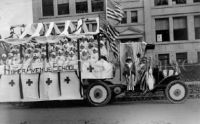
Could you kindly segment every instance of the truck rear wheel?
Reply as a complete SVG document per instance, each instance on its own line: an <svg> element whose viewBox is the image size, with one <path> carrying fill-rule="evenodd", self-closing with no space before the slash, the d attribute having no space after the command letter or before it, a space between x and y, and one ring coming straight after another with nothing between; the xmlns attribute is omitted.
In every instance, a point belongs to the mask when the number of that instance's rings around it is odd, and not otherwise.
<svg viewBox="0 0 200 124"><path fill-rule="evenodd" d="M188 89L186 85L182 82L177 80L175 80L168 84L165 90L165 94L168 100L172 103L182 103L187 99L188 93Z"/></svg>
<svg viewBox="0 0 200 124"><path fill-rule="evenodd" d="M108 86L108 85L102 82L97 82L92 84L91 85L87 90L87 99L89 103L93 106L102 106L108 104L110 102L111 98L112 95L111 90Z"/></svg>

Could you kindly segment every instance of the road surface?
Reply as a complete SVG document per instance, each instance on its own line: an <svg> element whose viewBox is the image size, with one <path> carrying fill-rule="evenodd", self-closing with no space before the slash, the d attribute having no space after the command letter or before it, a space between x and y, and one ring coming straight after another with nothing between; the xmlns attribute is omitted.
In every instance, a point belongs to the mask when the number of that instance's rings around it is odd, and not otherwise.
<svg viewBox="0 0 200 124"><path fill-rule="evenodd" d="M73 102L64 106L63 103L44 103L36 104L33 106L28 106L18 107L5 104L0 104L0 124L200 124L200 99L196 100L189 99L186 103L182 104L171 104L164 102L130 102L132 103L124 102L120 102L111 104L104 107L88 107L82 102L79 104Z"/></svg>

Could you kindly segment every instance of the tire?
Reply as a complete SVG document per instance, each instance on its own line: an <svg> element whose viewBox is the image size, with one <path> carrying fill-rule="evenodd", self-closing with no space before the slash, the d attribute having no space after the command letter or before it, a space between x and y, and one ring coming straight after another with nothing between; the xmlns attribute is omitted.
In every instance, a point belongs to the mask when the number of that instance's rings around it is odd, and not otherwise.
<svg viewBox="0 0 200 124"><path fill-rule="evenodd" d="M88 101L90 105L95 106L103 106L107 104L111 101L112 95L111 90L108 86L108 85L102 82L97 82L92 84L91 85L87 90L87 101Z"/></svg>
<svg viewBox="0 0 200 124"><path fill-rule="evenodd" d="M176 80L171 82L167 85L167 86L165 90L165 96L167 97L168 101L174 104L179 104L185 102L186 98L187 100L188 94L188 88L183 82Z"/></svg>

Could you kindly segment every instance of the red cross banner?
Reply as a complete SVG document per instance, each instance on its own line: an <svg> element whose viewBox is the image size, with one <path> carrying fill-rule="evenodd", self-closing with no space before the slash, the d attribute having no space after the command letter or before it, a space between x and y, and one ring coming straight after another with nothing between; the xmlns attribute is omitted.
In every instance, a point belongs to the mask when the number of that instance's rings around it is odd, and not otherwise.
<svg viewBox="0 0 200 124"><path fill-rule="evenodd" d="M96 78L94 74L93 75L94 69L94 68L90 62L88 61L83 61L82 64L81 68L82 66L82 73L81 74L83 79L95 79Z"/></svg>
<svg viewBox="0 0 200 124"><path fill-rule="evenodd" d="M81 99L80 90L80 83L78 78L74 71L70 71L72 72L63 72L60 74L61 84L61 94L62 94L60 98L61 99L66 99L70 100L75 99Z"/></svg>
<svg viewBox="0 0 200 124"><path fill-rule="evenodd" d="M60 98L60 94L58 80L58 73L46 72L47 73L42 73L40 77L40 99L46 99L53 100L58 98L59 96Z"/></svg>
<svg viewBox="0 0 200 124"><path fill-rule="evenodd" d="M22 85L24 100L29 99L38 99L39 97L38 86L38 82L39 74L23 74L22 76L21 74Z"/></svg>
<svg viewBox="0 0 200 124"><path fill-rule="evenodd" d="M104 79L113 78L113 67L111 63L103 59L100 59L100 60L93 62L86 61L82 63L82 79Z"/></svg>
<svg viewBox="0 0 200 124"><path fill-rule="evenodd" d="M2 75L0 81L1 82L0 85L0 101L3 102L19 101L21 100L20 92L19 81L19 75L15 74L17 75Z"/></svg>

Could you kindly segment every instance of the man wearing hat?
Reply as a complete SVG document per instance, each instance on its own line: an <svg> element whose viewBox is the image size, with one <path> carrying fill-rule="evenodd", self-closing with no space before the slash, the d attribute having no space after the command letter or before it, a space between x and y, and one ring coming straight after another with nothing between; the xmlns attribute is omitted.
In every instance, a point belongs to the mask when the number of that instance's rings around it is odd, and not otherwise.
<svg viewBox="0 0 200 124"><path fill-rule="evenodd" d="M134 86L136 85L136 81L135 77L136 71L135 73L136 69L135 71L135 65L131 57L127 57L125 61L125 64L123 74L126 80L127 86L127 90L130 91L134 90Z"/></svg>

